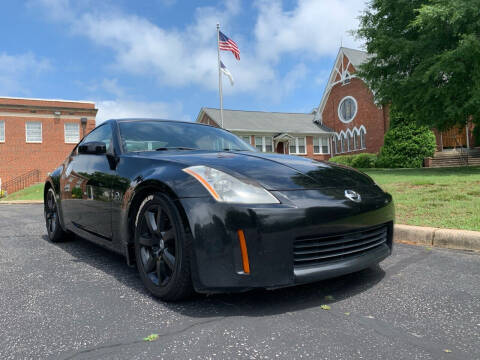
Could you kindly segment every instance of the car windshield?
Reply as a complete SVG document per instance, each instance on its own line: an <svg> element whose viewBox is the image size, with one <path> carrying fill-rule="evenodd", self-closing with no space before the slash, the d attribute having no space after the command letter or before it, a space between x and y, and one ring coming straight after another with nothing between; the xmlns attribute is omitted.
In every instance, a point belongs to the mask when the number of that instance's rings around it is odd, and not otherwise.
<svg viewBox="0 0 480 360"><path fill-rule="evenodd" d="M221 129L192 123L169 121L146 121L123 121L119 122L120 133L124 151L128 152L145 151L158 151L174 149L177 150L188 150L195 149L211 151L256 151L256 149L247 144L237 136Z"/></svg>

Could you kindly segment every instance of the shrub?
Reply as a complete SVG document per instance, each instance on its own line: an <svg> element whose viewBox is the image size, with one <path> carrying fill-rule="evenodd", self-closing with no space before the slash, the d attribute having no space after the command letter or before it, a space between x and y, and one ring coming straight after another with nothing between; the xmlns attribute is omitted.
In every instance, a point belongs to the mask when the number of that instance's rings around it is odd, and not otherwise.
<svg viewBox="0 0 480 360"><path fill-rule="evenodd" d="M394 127L390 128L385 135L384 141L384 145L381 149L377 163L377 167L400 168L415 168L422 167L424 158L433 156L436 148L436 141L435 136L431 130L424 126L417 126L414 121L408 120L397 120Z"/></svg>
<svg viewBox="0 0 480 360"><path fill-rule="evenodd" d="M377 154L363 153L358 154L350 155L341 155L332 157L329 161L339 164L350 166L356 168L374 168L376 164L377 158Z"/></svg>

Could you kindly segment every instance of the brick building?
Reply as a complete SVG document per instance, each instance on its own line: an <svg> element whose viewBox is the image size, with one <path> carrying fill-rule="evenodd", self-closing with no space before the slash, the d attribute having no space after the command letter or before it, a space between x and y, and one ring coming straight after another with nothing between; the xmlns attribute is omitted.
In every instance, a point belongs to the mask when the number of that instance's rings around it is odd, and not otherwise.
<svg viewBox="0 0 480 360"><path fill-rule="evenodd" d="M28 174L39 173L35 177L41 181L62 162L81 138L95 127L95 119L97 111L94 103L62 100L49 100L0 97L0 178L4 187L10 185L14 179L29 178ZM31 182L36 179L32 177Z"/></svg>
<svg viewBox="0 0 480 360"><path fill-rule="evenodd" d="M378 153L383 144L384 136L389 127L389 114L388 107L377 106L374 102L373 93L362 80L355 75L357 67L368 59L368 53L361 51L341 47L338 53L319 106L316 111L315 119L322 124L332 129L334 133L332 140L332 155L341 154L353 154L363 152Z"/></svg>

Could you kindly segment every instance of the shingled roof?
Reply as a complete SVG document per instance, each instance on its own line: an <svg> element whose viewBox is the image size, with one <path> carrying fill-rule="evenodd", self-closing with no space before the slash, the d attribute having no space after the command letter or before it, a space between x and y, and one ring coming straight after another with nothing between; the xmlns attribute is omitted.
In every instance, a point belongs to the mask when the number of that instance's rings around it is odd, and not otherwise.
<svg viewBox="0 0 480 360"><path fill-rule="evenodd" d="M270 112L255 111L233 110L223 109L224 124L223 127L228 130L233 131L258 132L308 134L327 134L334 131L325 126L314 122L314 114L302 113L292 113ZM198 122L201 118L203 112L219 125L221 122L219 109L211 108L202 108L197 118Z"/></svg>

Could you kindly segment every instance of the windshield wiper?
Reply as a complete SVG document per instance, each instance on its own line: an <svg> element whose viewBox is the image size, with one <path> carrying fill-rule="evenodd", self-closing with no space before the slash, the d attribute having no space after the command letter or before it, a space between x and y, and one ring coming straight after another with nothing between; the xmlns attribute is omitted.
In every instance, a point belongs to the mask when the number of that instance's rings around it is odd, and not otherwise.
<svg viewBox="0 0 480 360"><path fill-rule="evenodd" d="M228 148L224 148L223 151L251 151L247 149L234 149L236 148L232 149Z"/></svg>
<svg viewBox="0 0 480 360"><path fill-rule="evenodd" d="M176 150L199 150L199 149L187 147L160 147L154 150L159 151Z"/></svg>

